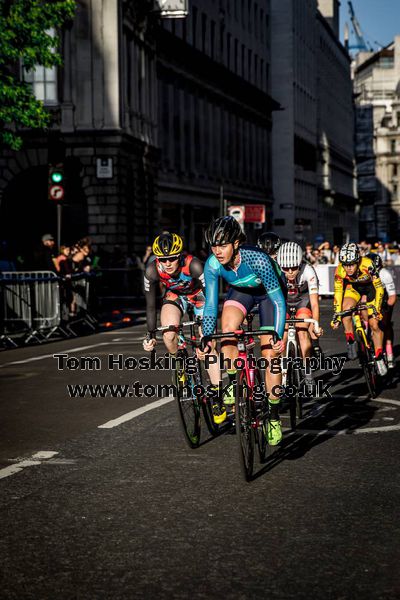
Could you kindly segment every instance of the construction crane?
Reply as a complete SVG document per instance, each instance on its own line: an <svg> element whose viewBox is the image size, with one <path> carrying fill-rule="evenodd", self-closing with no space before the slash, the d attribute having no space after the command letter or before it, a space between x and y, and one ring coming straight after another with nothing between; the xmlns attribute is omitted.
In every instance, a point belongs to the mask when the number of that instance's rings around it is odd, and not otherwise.
<svg viewBox="0 0 400 600"><path fill-rule="evenodd" d="M367 45L362 32L361 27L355 14L352 2L348 1L349 12L351 21L356 39L356 44L349 45L348 42L349 34L347 22L345 28L345 35L346 45L348 49L352 49L360 51L370 51L373 49Z"/></svg>

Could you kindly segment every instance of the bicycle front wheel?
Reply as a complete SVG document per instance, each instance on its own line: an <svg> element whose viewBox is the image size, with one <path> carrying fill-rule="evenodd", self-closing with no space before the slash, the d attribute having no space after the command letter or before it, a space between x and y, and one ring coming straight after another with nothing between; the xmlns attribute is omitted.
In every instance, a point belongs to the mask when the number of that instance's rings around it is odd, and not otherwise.
<svg viewBox="0 0 400 600"><path fill-rule="evenodd" d="M250 480L253 473L254 463L254 443L253 412L252 390L248 383L245 371L240 372L239 382L236 387L235 419L236 423L236 431L239 443L239 452L241 467L246 481Z"/></svg>
<svg viewBox="0 0 400 600"><path fill-rule="evenodd" d="M176 369L174 377L175 381L176 397L181 426L186 441L190 448L194 449L198 447L200 443L201 429L201 417L199 401L195 393L195 389L196 385L193 376L186 373L184 365L184 356L182 356L182 364Z"/></svg>
<svg viewBox="0 0 400 600"><path fill-rule="evenodd" d="M197 383L205 391L200 399L205 423L210 434L215 437L220 434L220 429L219 425L214 422L212 406L213 404L213 399L208 396L205 389L208 383L208 379L205 370L203 361L197 360L198 375L197 378Z"/></svg>
<svg viewBox="0 0 400 600"><path fill-rule="evenodd" d="M255 419L256 427L254 431L257 443L260 463L263 464L266 460L268 449L267 431L268 425L268 414L269 409L264 386L260 372L257 369L255 377L255 382L258 390L257 395L254 399L255 411L256 412Z"/></svg>

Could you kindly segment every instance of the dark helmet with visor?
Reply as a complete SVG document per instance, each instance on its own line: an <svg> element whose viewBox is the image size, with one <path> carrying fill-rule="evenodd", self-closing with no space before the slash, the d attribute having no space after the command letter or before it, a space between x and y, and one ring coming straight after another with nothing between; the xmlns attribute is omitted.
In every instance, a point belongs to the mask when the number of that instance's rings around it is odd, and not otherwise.
<svg viewBox="0 0 400 600"><path fill-rule="evenodd" d="M374 253L370 253L365 256L370 259L371 259L377 271L378 271L383 268L383 263L382 259L378 254Z"/></svg>
<svg viewBox="0 0 400 600"><path fill-rule="evenodd" d="M205 236L206 242L211 246L217 246L235 242L237 239L241 244L247 239L241 227L237 220L232 216L225 216L217 219L211 223L206 231Z"/></svg>
<svg viewBox="0 0 400 600"><path fill-rule="evenodd" d="M257 243L259 247L265 251L268 255L272 255L277 253L282 243L280 237L276 233L269 231L270 232L265 232L261 234L259 238Z"/></svg>

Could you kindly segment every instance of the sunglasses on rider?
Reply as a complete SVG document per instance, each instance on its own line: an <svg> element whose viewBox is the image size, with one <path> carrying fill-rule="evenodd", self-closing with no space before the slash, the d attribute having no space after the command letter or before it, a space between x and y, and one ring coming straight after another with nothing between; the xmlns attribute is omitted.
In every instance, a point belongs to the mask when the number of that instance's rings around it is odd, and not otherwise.
<svg viewBox="0 0 400 600"><path fill-rule="evenodd" d="M174 262L180 259L180 255L176 255L178 256L166 257L160 257L158 258L159 262L163 263L170 262Z"/></svg>
<svg viewBox="0 0 400 600"><path fill-rule="evenodd" d="M299 266L293 267L281 267L282 271L287 272L292 271L292 272L300 269L300 264Z"/></svg>

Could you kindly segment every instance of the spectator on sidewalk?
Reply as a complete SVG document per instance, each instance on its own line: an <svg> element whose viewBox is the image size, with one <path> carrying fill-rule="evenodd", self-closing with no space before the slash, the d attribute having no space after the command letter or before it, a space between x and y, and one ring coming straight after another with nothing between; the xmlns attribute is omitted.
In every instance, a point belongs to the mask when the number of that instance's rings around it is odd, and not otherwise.
<svg viewBox="0 0 400 600"><path fill-rule="evenodd" d="M388 247L385 247L382 242L378 242L377 247L377 254L379 255L383 262L383 267L392 265L392 261L390 253Z"/></svg>
<svg viewBox="0 0 400 600"><path fill-rule="evenodd" d="M314 265L328 264L328 260L326 256L323 256L320 249L317 249L313 250Z"/></svg>
<svg viewBox="0 0 400 600"><path fill-rule="evenodd" d="M339 263L339 258L340 248L338 245L334 245L332 250L333 256L333 260L332 264L336 265L336 267Z"/></svg>
<svg viewBox="0 0 400 600"><path fill-rule="evenodd" d="M57 272L56 266L55 259L57 255L57 251L55 246L55 242L54 238L51 234L47 233L42 236L40 249L34 254L34 269L41 271L50 271Z"/></svg>
<svg viewBox="0 0 400 600"><path fill-rule="evenodd" d="M313 264L316 262L314 257L313 254L313 245L310 243L306 243L305 248L304 258L305 262L310 263L308 264Z"/></svg>
<svg viewBox="0 0 400 600"><path fill-rule="evenodd" d="M332 250L331 250L329 241L324 241L319 247L321 257L325 257L327 260L327 264L332 264L333 260L333 255Z"/></svg>
<svg viewBox="0 0 400 600"><path fill-rule="evenodd" d="M62 268L61 267L61 263L67 260L70 255L71 251L71 247L68 245L61 245L60 249L60 253L54 260L57 272L61 272Z"/></svg>

